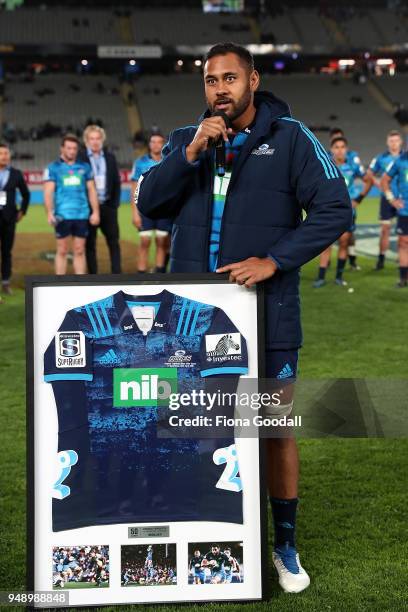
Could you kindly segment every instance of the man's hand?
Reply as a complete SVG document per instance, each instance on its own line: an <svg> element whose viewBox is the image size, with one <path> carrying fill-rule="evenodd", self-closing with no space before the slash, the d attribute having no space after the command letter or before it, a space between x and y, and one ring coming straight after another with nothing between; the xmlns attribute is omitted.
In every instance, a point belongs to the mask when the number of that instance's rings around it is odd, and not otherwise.
<svg viewBox="0 0 408 612"><path fill-rule="evenodd" d="M100 223L100 219L99 212L92 212L92 213L89 218L89 223L94 226L98 226Z"/></svg>
<svg viewBox="0 0 408 612"><path fill-rule="evenodd" d="M139 230L141 229L142 225L142 219L140 214L138 210L134 207L133 206L132 217L132 222L135 227Z"/></svg>
<svg viewBox="0 0 408 612"><path fill-rule="evenodd" d="M49 213L47 213L47 220L49 225L54 226L56 225L56 220L55 215L51 212Z"/></svg>
<svg viewBox="0 0 408 612"><path fill-rule="evenodd" d="M228 141L228 134L233 132L231 128L227 128L224 119L219 116L215 116L203 120L203 121L199 126L193 140L186 148L186 154L187 160L191 163L197 160L200 153L208 148L210 139L213 141L217 141L220 136L226 141Z"/></svg>
<svg viewBox="0 0 408 612"><path fill-rule="evenodd" d="M403 200L399 198L394 198L396 199L392 200L391 205L398 210L404 208L404 204Z"/></svg>
<svg viewBox="0 0 408 612"><path fill-rule="evenodd" d="M19 210L17 214L17 218L16 219L17 223L21 221L23 219L24 215L23 211Z"/></svg>
<svg viewBox="0 0 408 612"><path fill-rule="evenodd" d="M230 282L235 282L248 288L259 282L263 281L273 276L277 270L277 266L274 261L268 258L251 257L243 261L227 265L217 269L216 272L219 273L230 272L229 278Z"/></svg>

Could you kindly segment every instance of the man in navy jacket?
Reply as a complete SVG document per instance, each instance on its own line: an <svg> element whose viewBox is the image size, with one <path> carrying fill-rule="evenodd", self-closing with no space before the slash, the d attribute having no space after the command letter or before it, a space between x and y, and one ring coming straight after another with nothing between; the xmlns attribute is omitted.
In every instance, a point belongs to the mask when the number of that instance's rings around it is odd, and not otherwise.
<svg viewBox="0 0 408 612"><path fill-rule="evenodd" d="M231 281L250 286L265 280L266 300L266 377L293 380L296 375L298 351L302 341L300 320L299 269L337 239L351 224L351 205L344 180L322 146L306 126L291 117L288 105L268 92L258 92L259 74L254 69L253 58L247 50L232 43L214 45L207 55L204 66L204 83L208 109L201 118L198 126L190 126L173 131L163 151L163 161L143 176L138 194L138 209L150 218L174 217L170 271L191 273L213 271L229 273ZM288 592L299 592L309 585L310 579L300 564L294 540L297 501L298 459L296 444L293 438L270 438L268 442L268 484L274 520L275 544L273 558L282 588ZM226 145L227 168L224 177L216 176L213 143L222 137ZM212 116L217 110L227 114L230 128L222 116ZM291 410L291 396L288 392L286 409Z"/></svg>

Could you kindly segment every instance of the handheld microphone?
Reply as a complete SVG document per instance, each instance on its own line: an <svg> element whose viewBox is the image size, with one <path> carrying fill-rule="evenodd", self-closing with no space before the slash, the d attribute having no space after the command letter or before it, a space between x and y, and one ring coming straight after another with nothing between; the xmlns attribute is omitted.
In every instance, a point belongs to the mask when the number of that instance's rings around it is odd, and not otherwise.
<svg viewBox="0 0 408 612"><path fill-rule="evenodd" d="M221 135L215 143L215 162L217 175L221 177L225 175L226 158L225 141ZM227 128L231 127L230 126L230 121L226 113L220 110L221 111L215 111L212 115L213 117L218 116L222 117L224 121Z"/></svg>

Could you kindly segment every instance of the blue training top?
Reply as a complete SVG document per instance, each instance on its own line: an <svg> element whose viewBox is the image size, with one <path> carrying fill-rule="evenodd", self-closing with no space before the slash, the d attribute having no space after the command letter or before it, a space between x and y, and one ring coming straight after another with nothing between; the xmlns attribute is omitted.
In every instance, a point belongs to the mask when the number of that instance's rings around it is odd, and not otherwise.
<svg viewBox="0 0 408 612"><path fill-rule="evenodd" d="M51 181L55 183L54 211L55 215L67 220L85 220L89 218L90 210L87 189L87 181L92 180L93 176L91 165L85 162L76 161L72 164L68 164L60 158L48 165L44 173L44 181Z"/></svg>

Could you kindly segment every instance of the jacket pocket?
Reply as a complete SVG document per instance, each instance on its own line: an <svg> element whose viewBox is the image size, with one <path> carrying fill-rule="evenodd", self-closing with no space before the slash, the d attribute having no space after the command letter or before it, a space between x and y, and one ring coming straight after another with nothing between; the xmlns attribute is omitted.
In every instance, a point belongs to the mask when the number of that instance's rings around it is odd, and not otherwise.
<svg viewBox="0 0 408 612"><path fill-rule="evenodd" d="M266 346L277 345L282 345L296 347L300 346L302 341L301 323L300 316L300 301L298 296L294 295L284 297L279 300L267 298L266 313Z"/></svg>

